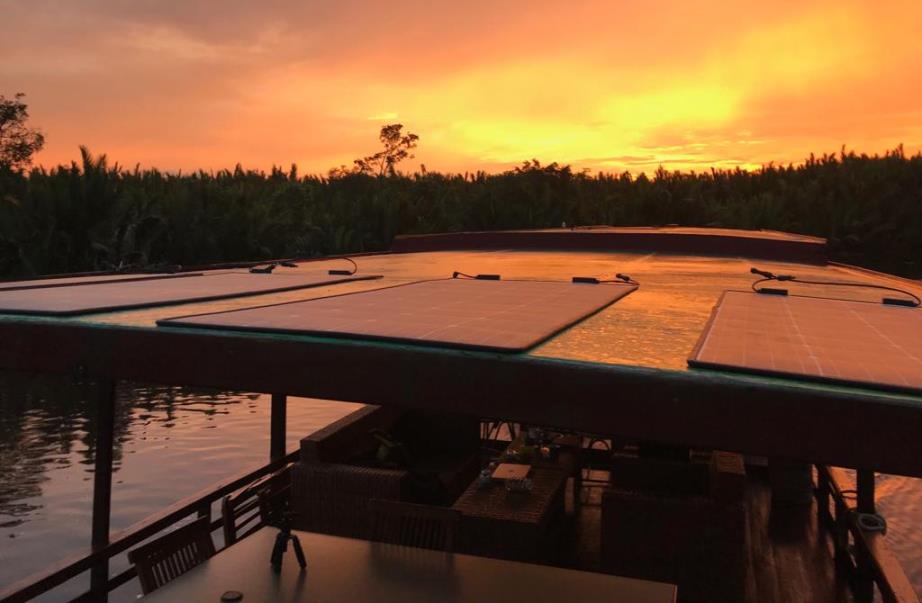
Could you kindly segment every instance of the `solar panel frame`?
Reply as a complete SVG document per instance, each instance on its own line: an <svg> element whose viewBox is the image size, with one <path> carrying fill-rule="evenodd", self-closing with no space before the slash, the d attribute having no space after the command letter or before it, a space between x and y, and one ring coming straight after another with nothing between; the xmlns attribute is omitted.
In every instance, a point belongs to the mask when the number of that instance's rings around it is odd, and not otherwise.
<svg viewBox="0 0 922 603"><path fill-rule="evenodd" d="M816 303L844 304L848 306L872 308L876 311L916 312L904 315L919 321L922 329L922 309L860 300L846 300L803 295L774 295L743 291L730 290L724 291L711 313L687 361L689 367L697 369L707 369L790 379L809 382L874 389L885 391L917 394L922 393L922 377L917 384L905 382L901 383L850 376L818 374L814 372L787 370L724 360L702 358L711 336L721 318L720 312L725 306L729 297L734 295L751 296L757 299L782 303L792 300L811 300ZM853 338L842 341L857 347L854 356L874 346L873 342L856 342ZM824 329L826 333L842 334L842 328L833 326ZM821 369L820 361L829 362L828 357L814 355L817 368ZM804 344L801 348L809 349L811 353L820 350L816 347ZM815 340L817 335L809 332L810 339ZM922 355L922 338L918 350ZM773 365L775 356L769 352ZM862 369L870 375L866 367L862 364ZM835 364L837 373L841 367ZM880 339L885 339L887 335L881 335ZM837 308L832 306L831 311Z"/></svg>
<svg viewBox="0 0 922 603"><path fill-rule="evenodd" d="M203 272L188 272L186 273L178 273L107 275L78 277L69 277L65 276L52 278L39 278L31 280L4 281L0 283L0 292L36 289L97 285L154 280L162 280L198 276L204 276Z"/></svg>
<svg viewBox="0 0 922 603"><path fill-rule="evenodd" d="M302 300L208 313L203 313L166 318L157 321L158 326L271 334L301 335L347 339L378 341L436 347L507 352L519 352L527 350L545 341L613 304L639 288L635 285L616 283L590 284L577 284L561 281L549 281L450 279L433 279L399 284L366 291L350 292L306 300ZM571 287L603 287L610 295L606 301L598 303L563 322L556 322L526 343L518 345L506 345L473 343L455 340L424 338L342 330L283 326L272 327L225 323L212 323L194 320L236 314L244 314L272 308L297 305L314 306L318 303L327 303L331 300L359 296L370 296L388 291L432 283L476 283L488 286L502 286L514 283L542 283Z"/></svg>
<svg viewBox="0 0 922 603"><path fill-rule="evenodd" d="M254 282L261 281L260 286L271 281L274 286L251 289L239 288L232 291L191 293L157 299L138 297L135 301L83 302L76 301L69 303L60 297L78 295L88 292L98 294L113 291L116 296L121 293L114 288L126 286L130 288L151 284L158 284L171 279L161 279L124 282L120 281L60 287L5 291L0 291L0 314L54 317L70 317L104 312L125 311L137 309L203 302L283 292L358 281L380 279L381 275L343 276L332 276L325 274L287 274L283 275L239 273L223 273L219 274L201 274L194 278L196 283L204 283L210 279L213 284L219 279L233 275L246 278L252 278ZM45 306L28 307L23 297L30 294L40 296L45 293ZM193 279L181 279L184 285ZM5 298L13 297L13 303Z"/></svg>

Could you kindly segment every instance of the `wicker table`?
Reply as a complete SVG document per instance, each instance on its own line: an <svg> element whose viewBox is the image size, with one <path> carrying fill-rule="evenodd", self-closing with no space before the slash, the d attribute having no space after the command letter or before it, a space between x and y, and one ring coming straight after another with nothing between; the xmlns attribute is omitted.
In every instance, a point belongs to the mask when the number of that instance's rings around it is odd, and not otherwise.
<svg viewBox="0 0 922 603"><path fill-rule="evenodd" d="M580 437L572 434L556 436L552 441L557 447L557 452L552 458L545 458L538 455L530 455L526 460L513 462L528 462L534 467L541 467L558 468L566 472L567 476L573 479L572 500L572 513L577 514L581 501L582 475L581 445ZM516 438L512 440L507 448L506 453L518 454L526 445L523 433Z"/></svg>
<svg viewBox="0 0 922 603"><path fill-rule="evenodd" d="M533 467L530 475L533 485L531 492L508 492L502 482L496 481L484 487L475 481L456 501L452 508L462 513L461 544L465 552L502 558L535 560L541 558L542 546L548 542L549 530L564 513L564 493L568 475L563 469L549 467Z"/></svg>

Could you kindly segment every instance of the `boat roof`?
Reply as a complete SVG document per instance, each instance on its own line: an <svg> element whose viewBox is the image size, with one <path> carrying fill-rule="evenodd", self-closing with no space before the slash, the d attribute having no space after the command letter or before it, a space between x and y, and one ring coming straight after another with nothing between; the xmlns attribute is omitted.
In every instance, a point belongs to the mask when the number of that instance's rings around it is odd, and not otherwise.
<svg viewBox="0 0 922 603"><path fill-rule="evenodd" d="M891 285L922 293L922 285L896 277L833 263L757 259L725 249L720 256L703 252L675 253L669 243L666 250L572 249L510 249L516 234L504 249L467 249L355 255L360 275L381 275L380 279L245 297L57 318L0 315L0 333L11 344L0 349L0 367L61 372L115 373L113 377L286 393L342 400L432 408L637 437L760 454L785 454L805 460L922 476L922 447L911 426L922 417L922 396L875 391L859 387L799 382L779 377L740 375L688 367L688 360L721 295L728 290L748 291L754 278L750 267L807 278ZM430 279L448 278L455 272L500 274L503 279L568 281L575 276L609 278L623 272L641 284L638 290L524 353L510 355L373 341L353 341L298 334L261 334L157 327L157 320L365 291ZM342 259L322 258L275 269L278 274L312 274L346 266ZM784 245L821 244L809 236L732 232L732 241L754 239ZM879 291L854 289L849 298L880 302ZM843 292L814 286L811 294L841 296ZM553 236L560 230L526 232L531 237ZM680 237L702 229L667 229ZM860 438L868 443L863 449L850 444Z"/></svg>
<svg viewBox="0 0 922 603"><path fill-rule="evenodd" d="M687 360L722 293L727 290L749 290L754 278L749 271L753 266L776 273L792 273L804 278L892 284L894 277L839 265L816 266L783 262L756 261L746 258L689 256L656 253L564 251L475 250L369 255L357 259L361 274L381 275L381 279L337 284L264 295L91 314L51 320L96 325L126 326L156 329L156 321L191 314L201 314L371 290L429 279L449 278L454 271L497 274L507 280L569 281L575 275L610 279L616 273L626 273L641 284L638 290L527 352L534 356L687 371ZM313 274L338 265L337 259L302 262L295 268L279 268L280 275ZM853 299L879 301L881 295L871 290L848 292ZM838 290L814 286L811 291L817 294L842 295ZM901 283L922 293L922 287ZM221 270L214 273L230 273L234 270ZM16 320L5 315L2 320Z"/></svg>

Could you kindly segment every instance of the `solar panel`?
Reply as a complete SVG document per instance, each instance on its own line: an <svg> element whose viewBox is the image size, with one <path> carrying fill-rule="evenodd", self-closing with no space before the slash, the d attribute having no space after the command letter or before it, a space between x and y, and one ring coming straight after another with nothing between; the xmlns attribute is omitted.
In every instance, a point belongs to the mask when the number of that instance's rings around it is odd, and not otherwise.
<svg viewBox="0 0 922 603"><path fill-rule="evenodd" d="M222 273L181 278L93 284L63 287L0 291L0 313L63 316L173 304L195 302L284 291L380 277L373 276L332 276L325 274L272 274Z"/></svg>
<svg viewBox="0 0 922 603"><path fill-rule="evenodd" d="M165 326L183 326L250 331L324 335L388 340L454 347L503 351L521 351L537 344L632 292L637 286L614 284L582 284L563 282L446 279L420 282L363 292L261 307L161 320L157 324Z"/></svg>
<svg viewBox="0 0 922 603"><path fill-rule="evenodd" d="M692 367L721 369L917 392L922 390L922 310L874 303L727 291L720 300L688 363Z"/></svg>
<svg viewBox="0 0 922 603"><path fill-rule="evenodd" d="M201 276L200 271L174 274L119 274L96 276L68 277L46 278L27 280L0 282L0 291L58 287L82 285L102 284L116 282L126 282L144 280L152 280Z"/></svg>

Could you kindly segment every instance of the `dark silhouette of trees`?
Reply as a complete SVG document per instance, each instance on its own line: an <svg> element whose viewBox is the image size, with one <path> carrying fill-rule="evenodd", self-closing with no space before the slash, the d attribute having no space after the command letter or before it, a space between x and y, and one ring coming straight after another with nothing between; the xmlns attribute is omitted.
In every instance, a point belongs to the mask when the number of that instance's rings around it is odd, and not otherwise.
<svg viewBox="0 0 922 603"><path fill-rule="evenodd" d="M383 150L373 155L354 161L356 172L374 176L396 176L396 165L405 159L415 157L409 152L417 147L419 137L412 133L402 134L403 124L390 124L382 127L378 138L384 146Z"/></svg>
<svg viewBox="0 0 922 603"><path fill-rule="evenodd" d="M105 269L128 265L195 264L387 250L395 235L440 232L611 224L627 226L672 224L750 229L765 228L827 237L832 259L914 277L922 277L922 154L908 155L899 147L881 156L846 152L809 157L802 165L769 165L754 171L716 169L698 173L660 170L648 175L590 173L559 164L530 161L503 173L396 173L390 178L352 170L333 178L299 175L296 170L276 168L269 172L237 169L177 175L151 170L125 169L83 149L81 160L66 166L22 172L0 171L0 275L9 276Z"/></svg>
<svg viewBox="0 0 922 603"><path fill-rule="evenodd" d="M27 127L26 123L29 116L26 104L21 100L25 97L23 93L18 93L10 100L0 94L0 168L6 168L14 170L20 170L30 165L32 156L44 147L44 135L38 130Z"/></svg>

